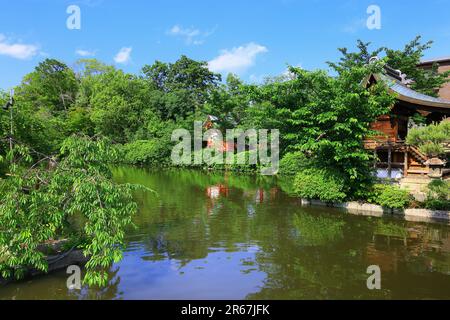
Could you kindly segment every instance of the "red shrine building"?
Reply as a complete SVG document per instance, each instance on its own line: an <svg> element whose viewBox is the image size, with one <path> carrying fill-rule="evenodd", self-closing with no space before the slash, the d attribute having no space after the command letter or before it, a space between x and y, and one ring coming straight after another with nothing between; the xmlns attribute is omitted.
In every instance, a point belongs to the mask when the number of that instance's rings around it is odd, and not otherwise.
<svg viewBox="0 0 450 320"><path fill-rule="evenodd" d="M450 116L450 82L439 90L439 97L433 97L417 92L410 88L411 81L399 70L394 70L386 65L384 74L372 74L367 81L367 86L380 81L384 82L388 88L396 97L396 101L392 108L390 113L379 117L377 121L372 124L372 128L381 134L365 139L365 147L374 152L378 159L376 165L378 178L387 178L403 180L414 178L418 179L422 178L424 186L431 178L450 179L450 170L446 166L445 159L429 158L416 147L406 144L405 140L409 129L415 125L411 118L417 113L424 117L428 124L442 121ZM443 72L450 69L450 56L448 59L434 60L428 60L421 63L418 67L430 68L433 63L439 63L439 70Z"/></svg>

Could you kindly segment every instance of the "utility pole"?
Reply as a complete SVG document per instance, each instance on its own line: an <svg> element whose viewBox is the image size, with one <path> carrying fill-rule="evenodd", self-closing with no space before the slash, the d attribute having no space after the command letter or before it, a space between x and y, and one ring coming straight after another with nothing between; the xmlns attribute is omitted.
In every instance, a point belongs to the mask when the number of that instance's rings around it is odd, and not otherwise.
<svg viewBox="0 0 450 320"><path fill-rule="evenodd" d="M10 107L10 136L9 140L11 156L12 156L13 148L13 114L14 96L14 89L11 89L10 94L10 101L9 99Z"/></svg>
<svg viewBox="0 0 450 320"><path fill-rule="evenodd" d="M7 111L9 108L10 114L10 126L9 143L10 150L11 156L12 158L13 148L13 136L14 132L13 121L13 115L14 95L14 89L11 89L10 94L9 100L8 100L3 108L3 109Z"/></svg>

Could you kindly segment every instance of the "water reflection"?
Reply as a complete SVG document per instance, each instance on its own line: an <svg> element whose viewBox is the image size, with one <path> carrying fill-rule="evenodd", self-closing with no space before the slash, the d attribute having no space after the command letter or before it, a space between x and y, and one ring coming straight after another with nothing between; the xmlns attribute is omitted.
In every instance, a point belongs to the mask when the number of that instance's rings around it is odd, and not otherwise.
<svg viewBox="0 0 450 320"><path fill-rule="evenodd" d="M118 181L144 184L158 193L139 192L135 195L141 210L134 220L138 227L127 231L127 247L123 260L112 268L110 285L106 288L83 288L82 292L68 291L65 286L66 276L63 272L0 288L0 298L69 299L287 299L430 298L450 299L450 243L449 226L441 224L430 224L391 219L350 215L334 209L301 207L297 199L289 196L288 183L269 177L253 177L191 171L155 171L133 168L119 168L114 172ZM369 291L366 287L367 267L374 264L380 266L382 271L382 291Z"/></svg>

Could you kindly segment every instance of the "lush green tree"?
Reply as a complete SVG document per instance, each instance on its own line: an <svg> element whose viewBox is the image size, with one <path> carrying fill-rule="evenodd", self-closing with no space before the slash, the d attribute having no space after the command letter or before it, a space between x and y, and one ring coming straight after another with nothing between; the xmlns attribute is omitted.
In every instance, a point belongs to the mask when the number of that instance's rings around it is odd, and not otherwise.
<svg viewBox="0 0 450 320"><path fill-rule="evenodd" d="M392 68L399 70L406 75L408 79L413 80L411 84L412 89L431 96L437 96L438 91L443 85L449 81L450 72L438 73L438 63L433 64L431 68L426 69L417 67L423 57L426 50L430 49L433 42L429 41L425 43L421 42L421 35L417 37L405 45L403 49L393 49L382 47L370 52L370 42L365 43L360 40L357 41L357 47L358 51L354 52L349 52L347 48L340 48L339 51L343 54L338 63L327 62L333 69L339 73L354 67L360 67L369 63L370 58L385 53L386 63Z"/></svg>
<svg viewBox="0 0 450 320"><path fill-rule="evenodd" d="M96 59L80 59L75 62L74 72L75 72L78 78L84 78L91 77L105 73L114 70L114 67L106 64Z"/></svg>
<svg viewBox="0 0 450 320"><path fill-rule="evenodd" d="M13 135L15 139L31 146L36 150L43 153L49 153L53 152L59 148L61 143L68 135L66 123L68 112L74 104L77 97L78 89L78 82L73 71L68 66L63 63L53 59L47 59L37 65L34 71L25 76L21 84L15 88L15 103L13 107ZM1 138L9 134L10 121L8 112L1 110L0 116L3 120L0 129ZM0 155L6 151L0 145Z"/></svg>
<svg viewBox="0 0 450 320"><path fill-rule="evenodd" d="M437 96L438 91L443 85L449 81L450 71L441 73L438 72L438 64L434 63L430 69L417 68L423 57L425 51L431 48L433 41L429 41L425 43L421 43L421 36L417 36L417 37L407 44L406 44L402 50L397 50L386 48L385 50L388 64L395 69L399 69L406 74L408 78L414 81L411 85L412 89L431 96Z"/></svg>
<svg viewBox="0 0 450 320"><path fill-rule="evenodd" d="M140 127L145 126L147 113L153 101L159 99L159 96L156 97L152 94L156 91L149 91L143 80L119 70L114 69L96 76L92 82L90 90L83 93L89 95L81 99L87 101L87 108L90 109L90 119L94 126L95 133L107 136L116 142L123 143L129 141Z"/></svg>
<svg viewBox="0 0 450 320"><path fill-rule="evenodd" d="M65 123L65 127L68 135L69 134L82 133L91 136L95 135L95 125L91 118L91 109L87 108L77 107L73 107L68 111L67 119Z"/></svg>
<svg viewBox="0 0 450 320"><path fill-rule="evenodd" d="M8 99L6 92L2 90L0 90L0 137L5 138L9 137L8 133L10 129L9 114L6 110L3 110L4 105L5 106ZM0 157L1 157L5 156L8 149L8 142L3 139L4 140L0 140ZM0 162L0 180L3 175L4 175L6 171L6 167L5 164Z"/></svg>
<svg viewBox="0 0 450 320"><path fill-rule="evenodd" d="M226 84L220 86L212 92L205 106L204 112L209 115L214 115L217 119L217 126L223 130L228 129L232 129L241 126L245 120L246 114L246 110L250 104L249 97L247 91L247 87L235 74L229 74L226 80Z"/></svg>
<svg viewBox="0 0 450 320"><path fill-rule="evenodd" d="M201 62L190 59L183 55L174 63L164 63L157 61L152 65L147 65L143 67L142 72L145 78L157 89L167 92L176 89L183 89L188 90L197 95L200 101L206 98L205 93L214 88L221 79L221 76L210 71L209 70L206 62Z"/></svg>
<svg viewBox="0 0 450 320"><path fill-rule="evenodd" d="M52 112L67 111L75 101L78 89L78 84L74 72L64 63L54 59L47 59L37 65L33 72L24 77L22 84L17 90L18 95L23 95L25 100L32 101L35 109L46 108Z"/></svg>
<svg viewBox="0 0 450 320"><path fill-rule="evenodd" d="M361 40L357 40L356 46L358 51L354 52L349 52L349 49L344 47L338 49L342 56L338 62L327 62L329 66L337 72L341 73L347 70L357 67L362 67L365 65L369 64L370 59L379 55L383 52L383 48L379 48L375 50L371 51L370 48L371 42L364 42Z"/></svg>
<svg viewBox="0 0 450 320"><path fill-rule="evenodd" d="M441 156L445 157L446 149L450 143L450 120L445 120L438 124L432 124L428 126L422 127L413 128L409 130L406 142L411 145L418 146L421 151L425 154L432 157Z"/></svg>
<svg viewBox="0 0 450 320"><path fill-rule="evenodd" d="M295 176L299 172L309 167L310 165L310 159L302 152L299 151L295 152L287 152L280 161L279 170L279 174L285 176Z"/></svg>
<svg viewBox="0 0 450 320"><path fill-rule="evenodd" d="M5 138L10 137L11 124L13 131L13 138L33 146L35 150L44 153L50 153L54 151L58 148L60 143L64 138L64 129L63 122L59 117L55 117L44 109L36 110L33 105L33 102L20 95L16 95L14 105L8 110L0 109L0 156L5 156L9 148L9 144ZM4 94L0 99L0 104L3 106L7 99L9 99L9 94ZM11 110L13 118L11 122Z"/></svg>
<svg viewBox="0 0 450 320"><path fill-rule="evenodd" d="M290 68L295 77L292 81L272 83L251 89L251 98L254 102L248 110L248 117L254 126L262 128L279 128L281 132L281 154L297 151L302 152L310 158L311 165L320 168L333 168L343 173L349 187L348 196L354 195L366 185L370 184L371 168L371 155L363 148L363 138L372 133L369 125L379 116L388 112L394 100L389 94L382 83L367 88L361 84L363 79L372 72L379 72L382 67L381 62L371 65L344 70L337 78L332 78L322 71L310 72L296 68Z"/></svg>
<svg viewBox="0 0 450 320"><path fill-rule="evenodd" d="M9 168L9 179L0 180L0 249L2 256L0 263L0 274L6 278L13 277L22 278L30 267L42 271L47 271L48 267L44 252L37 248L41 245L52 240L66 239L83 249L85 256L89 258L86 267L85 283L92 285L105 285L107 281L107 271L110 266L121 259L124 242L125 228L131 224L131 218L138 208L132 197L134 186L117 184L112 181L108 164L116 155L107 140L94 141L78 135L64 141L59 156L45 156L40 153L32 157L33 150L23 145L15 145L14 155L10 154L4 160L13 160Z"/></svg>
<svg viewBox="0 0 450 320"><path fill-rule="evenodd" d="M96 83L102 80L100 76L106 73L115 71L114 67L105 64L95 59L80 59L75 64L74 68L79 84L79 88L77 98L73 107L69 111L67 117L67 122L66 126L68 135L75 133L83 133L91 136L96 133L95 124L91 118L93 110L92 99L95 96L97 88Z"/></svg>
<svg viewBox="0 0 450 320"><path fill-rule="evenodd" d="M159 110L161 118L166 119L172 119L183 118L201 109L213 90L215 90L221 78L221 76L210 71L207 66L207 62L200 62L190 59L185 56L181 56L181 58L174 63L165 63L157 61L152 65L145 65L142 70L143 77L151 88L165 93L165 103L159 105Z"/></svg>

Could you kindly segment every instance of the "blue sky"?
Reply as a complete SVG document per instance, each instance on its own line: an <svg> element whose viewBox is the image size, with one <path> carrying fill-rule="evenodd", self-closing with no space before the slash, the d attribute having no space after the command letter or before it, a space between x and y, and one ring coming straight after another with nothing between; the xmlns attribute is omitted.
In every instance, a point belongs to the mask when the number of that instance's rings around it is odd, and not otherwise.
<svg viewBox="0 0 450 320"><path fill-rule="evenodd" d="M377 46L386 46L398 48L418 34L435 41L433 48L428 52L426 57L450 56L450 0L394 0L242 0L238 1L174 0L15 0L2 3L0 14L0 88L7 89L19 83L24 75L32 70L37 63L47 57L59 59L71 65L81 57L94 57L129 72L138 73L143 64L150 64L157 60L172 62L184 54L194 59L208 61L211 68L222 73L235 72L247 81L258 82L265 77L283 73L289 64L309 69L327 68L326 61L338 59L337 47L353 47L357 39L371 41ZM366 26L368 5L377 4L381 10L381 30L369 30ZM69 5L78 5L81 10L81 30L69 30L66 25L69 15L66 11Z"/></svg>

